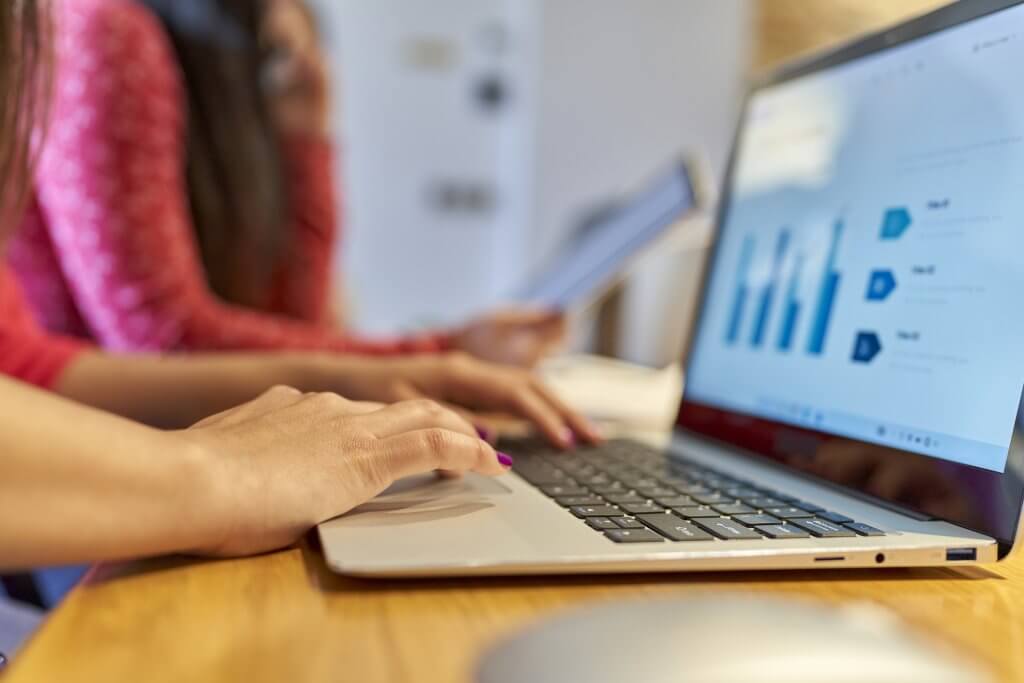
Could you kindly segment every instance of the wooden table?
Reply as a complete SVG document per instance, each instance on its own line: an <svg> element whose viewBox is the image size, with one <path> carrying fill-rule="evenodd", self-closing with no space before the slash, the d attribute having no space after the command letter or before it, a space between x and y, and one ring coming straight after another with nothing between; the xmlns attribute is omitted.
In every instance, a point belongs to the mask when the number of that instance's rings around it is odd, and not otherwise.
<svg viewBox="0 0 1024 683"><path fill-rule="evenodd" d="M315 548L305 546L261 557L227 561L161 560L99 569L70 596L18 658L3 683L54 681L224 682L229 681L270 682L407 681L447 683L469 681L477 658L488 643L560 608L609 597L694 595L728 591L779 594L832 602L870 601L891 607L913 625L973 654L1003 681L1024 681L1024 559L986 568L768 573L722 573L698 575L376 582L350 580L329 574Z"/></svg>
<svg viewBox="0 0 1024 683"><path fill-rule="evenodd" d="M765 593L838 603L870 601L892 608L912 625L972 654L1004 681L1024 681L1024 557L987 568L909 570L772 572L423 581L359 581L330 574L314 545L305 544L298 548L246 560L206 561L176 558L100 567L67 600L17 658L2 683L56 682L223 683L231 681L317 683L360 682L468 683L480 655L489 644L556 610L600 599L651 596L703 595L726 592ZM585 372L550 371L547 377L568 399L583 400L569 391L575 386L603 392L587 383L604 377L623 400L640 405L649 400L646 414L659 414L659 404L674 401L681 388L655 373L639 370L630 382L622 367L579 361Z"/></svg>

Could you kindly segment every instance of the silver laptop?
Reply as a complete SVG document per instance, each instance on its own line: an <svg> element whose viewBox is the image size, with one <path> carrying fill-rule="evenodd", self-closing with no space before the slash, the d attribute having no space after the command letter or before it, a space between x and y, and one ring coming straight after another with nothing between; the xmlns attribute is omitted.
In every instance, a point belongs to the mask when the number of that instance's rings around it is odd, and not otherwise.
<svg viewBox="0 0 1024 683"><path fill-rule="evenodd" d="M328 565L345 574L380 577L965 565L1004 558L1014 546L1024 495L1024 439L1019 431L1024 373L1024 139L1024 98L1019 65L1024 62L1024 7L1017 2L974 0L960 3L780 72L751 90L723 191L717 233L686 362L686 383L671 444L660 447L625 440L561 455L535 442L508 446L518 460L513 474L500 479L439 480L431 476L402 481L379 498L319 528Z"/></svg>

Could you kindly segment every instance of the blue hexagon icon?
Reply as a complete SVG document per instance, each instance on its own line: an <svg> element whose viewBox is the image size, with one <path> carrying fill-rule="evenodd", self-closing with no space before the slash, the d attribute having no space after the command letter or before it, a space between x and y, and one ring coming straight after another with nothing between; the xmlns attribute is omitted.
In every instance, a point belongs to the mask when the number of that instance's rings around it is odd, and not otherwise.
<svg viewBox="0 0 1024 683"><path fill-rule="evenodd" d="M865 364L869 363L882 351L882 346L878 336L875 332L859 332L856 337L852 357L853 362Z"/></svg>
<svg viewBox="0 0 1024 683"><path fill-rule="evenodd" d="M904 207L898 207L886 210L883 220L881 231L881 239L886 240L895 240L900 238L911 224L912 220L909 211Z"/></svg>
<svg viewBox="0 0 1024 683"><path fill-rule="evenodd" d="M872 271L869 279L866 297L867 301L884 301L896 288L896 280L894 275L891 270L883 269Z"/></svg>

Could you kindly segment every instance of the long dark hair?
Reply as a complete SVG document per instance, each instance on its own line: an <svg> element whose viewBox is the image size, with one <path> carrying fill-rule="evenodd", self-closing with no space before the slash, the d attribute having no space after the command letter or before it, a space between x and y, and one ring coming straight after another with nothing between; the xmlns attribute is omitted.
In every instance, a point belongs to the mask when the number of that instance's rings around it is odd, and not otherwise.
<svg viewBox="0 0 1024 683"><path fill-rule="evenodd" d="M39 68L45 57L42 38L45 20L35 0L1 0L0 5L0 241L11 225L17 222L27 189L31 154L31 135L33 126L41 124L45 109L46 71Z"/></svg>
<svg viewBox="0 0 1024 683"><path fill-rule="evenodd" d="M210 288L220 297L233 303L255 307L264 302L282 249L287 242L287 204L282 153L261 83L268 52L260 38L267 11L267 0L139 0L159 17L171 38L184 76L188 99L187 181L193 221Z"/></svg>

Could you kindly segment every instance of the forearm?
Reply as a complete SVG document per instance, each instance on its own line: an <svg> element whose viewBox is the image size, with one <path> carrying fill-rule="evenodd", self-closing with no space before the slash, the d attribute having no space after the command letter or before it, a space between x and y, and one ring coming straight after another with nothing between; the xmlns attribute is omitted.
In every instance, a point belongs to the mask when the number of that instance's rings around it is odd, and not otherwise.
<svg viewBox="0 0 1024 683"><path fill-rule="evenodd" d="M216 474L212 459L175 434L162 432L54 397L8 380L0 380L0 547L0 569L126 558L214 547L223 540L222 516L217 509Z"/></svg>
<svg viewBox="0 0 1024 683"><path fill-rule="evenodd" d="M310 386L319 357L309 354L205 354L160 356L152 355L125 356L100 353L82 353L62 373L55 386L56 392L69 399L153 426L167 428L183 428L208 416L252 399L270 387L283 384L307 390L328 388ZM340 382L325 381L335 391L341 391Z"/></svg>

